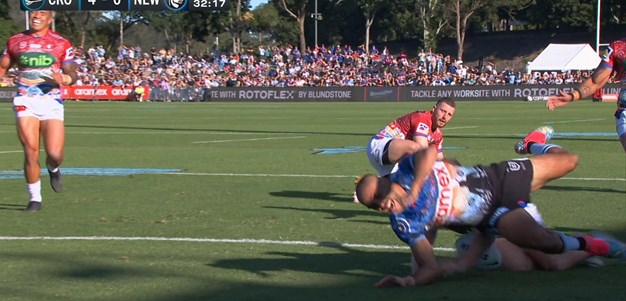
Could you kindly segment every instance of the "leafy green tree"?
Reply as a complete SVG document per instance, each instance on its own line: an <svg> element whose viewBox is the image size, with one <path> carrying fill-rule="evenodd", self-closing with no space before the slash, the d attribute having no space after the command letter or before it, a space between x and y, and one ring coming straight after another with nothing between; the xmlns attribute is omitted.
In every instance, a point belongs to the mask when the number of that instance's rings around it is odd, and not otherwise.
<svg viewBox="0 0 626 301"><path fill-rule="evenodd" d="M423 31L423 44L426 49L437 49L438 39L441 35L441 34L449 23L449 20L443 17L444 0L416 0L416 7L417 15L422 23Z"/></svg>
<svg viewBox="0 0 626 301"><path fill-rule="evenodd" d="M369 53L370 46L369 48L370 39L370 29L373 23L377 13L383 8L385 3L387 3L387 0L357 0L358 5L362 10L363 14L365 18L365 50Z"/></svg>
<svg viewBox="0 0 626 301"><path fill-rule="evenodd" d="M252 12L253 18L250 23L251 28L257 36L258 44L263 44L264 36L273 36L273 33L278 31L281 21L280 16L278 11L274 5L268 3L259 6Z"/></svg>
<svg viewBox="0 0 626 301"><path fill-rule="evenodd" d="M307 4L309 0L276 0L276 2L280 8L284 10L289 16L295 19L298 25L299 31L299 41L301 51L304 51L306 49L305 28L305 21L307 14L306 10Z"/></svg>

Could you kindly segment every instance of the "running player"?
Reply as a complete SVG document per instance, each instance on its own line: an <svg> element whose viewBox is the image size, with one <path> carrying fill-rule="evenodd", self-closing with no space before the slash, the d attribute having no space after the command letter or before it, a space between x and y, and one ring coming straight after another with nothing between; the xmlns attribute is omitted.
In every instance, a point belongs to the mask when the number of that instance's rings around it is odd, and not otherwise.
<svg viewBox="0 0 626 301"><path fill-rule="evenodd" d="M382 279L376 286L381 287L420 285L431 283L443 276L446 271L437 261L431 245L439 227L475 226L480 232L466 256L456 264L455 272L463 272L472 267L498 234L519 247L554 254L577 250L583 250L593 255L626 259L626 246L613 238L586 235L574 236L544 228L524 209L530 201L530 193L543 187L547 182L561 177L574 170L578 162L578 156L552 144L545 144L546 138L536 134L532 135L543 139L534 141L534 148L542 151L532 158L511 160L485 166L464 167L436 160L437 150L433 145L402 160L398 166L398 170L389 177L378 177L370 174L363 176L357 185L357 196L361 203L369 208L389 214L392 228L399 239L408 244L419 267L417 272L404 278L391 275Z"/></svg>
<svg viewBox="0 0 626 301"><path fill-rule="evenodd" d="M564 106L573 101L581 99L594 94L598 90L605 86L613 73L615 73L615 78L626 85L626 38L623 39L612 42L602 56L602 59L599 65L595 70L593 74L570 92L566 93L562 91L557 95L553 95L549 97L546 104L548 109L553 110L559 107ZM624 150L626 153L626 88L622 87L617 102L617 110L614 115L616 119L616 130Z"/></svg>
<svg viewBox="0 0 626 301"><path fill-rule="evenodd" d="M42 201L39 158L40 138L42 138L47 156L46 163L50 178L51 185L54 191L58 192L62 191L62 176L59 168L64 158L63 152L65 135L63 103L61 99L61 85L71 85L77 79L76 66L73 60L73 49L69 41L49 29L54 17L53 11L29 11L29 30L12 36L7 41L6 48L0 57L0 81L7 81L8 71L13 66L17 67L18 72L16 77L18 92L13 101L13 106L16 117L17 132L25 154L24 169L30 200L25 210L27 212L34 212L40 210Z"/></svg>

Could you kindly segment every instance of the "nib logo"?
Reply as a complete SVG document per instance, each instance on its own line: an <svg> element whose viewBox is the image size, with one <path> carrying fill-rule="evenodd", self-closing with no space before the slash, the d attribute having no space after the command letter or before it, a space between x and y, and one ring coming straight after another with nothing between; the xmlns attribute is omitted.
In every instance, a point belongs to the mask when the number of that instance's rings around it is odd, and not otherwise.
<svg viewBox="0 0 626 301"><path fill-rule="evenodd" d="M55 63L55 59L52 55L45 53L23 53L19 58L19 62L21 66L29 68L46 68L51 66Z"/></svg>

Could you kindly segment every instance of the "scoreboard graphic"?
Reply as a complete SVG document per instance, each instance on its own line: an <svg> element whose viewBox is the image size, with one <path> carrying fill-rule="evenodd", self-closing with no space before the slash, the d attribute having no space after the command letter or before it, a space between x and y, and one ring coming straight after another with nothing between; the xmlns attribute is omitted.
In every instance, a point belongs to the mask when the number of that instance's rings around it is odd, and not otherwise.
<svg viewBox="0 0 626 301"><path fill-rule="evenodd" d="M21 9L25 11L47 10L58 11L153 11L216 11L229 10L231 6L230 0L20 0Z"/></svg>

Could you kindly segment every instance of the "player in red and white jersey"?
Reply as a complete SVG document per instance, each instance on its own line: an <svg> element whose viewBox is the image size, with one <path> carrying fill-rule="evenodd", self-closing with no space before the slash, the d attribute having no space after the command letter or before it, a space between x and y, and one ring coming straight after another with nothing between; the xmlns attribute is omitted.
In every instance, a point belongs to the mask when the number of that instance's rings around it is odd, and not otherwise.
<svg viewBox="0 0 626 301"><path fill-rule="evenodd" d="M18 93L13 101L13 106L16 116L17 132L25 154L24 171L30 198L26 211L33 212L40 210L42 202L39 157L40 139L43 139L46 155L46 164L50 177L51 185L54 191L58 192L62 191L62 181L59 167L63 160L63 154L65 134L64 125L64 110L61 98L61 85L71 85L77 79L76 66L73 60L73 50L70 42L51 30L50 26L54 17L54 13L50 11L29 11L29 30L14 35L8 39L5 49L0 57L0 81L6 82L12 80L17 83ZM17 73L13 79L8 78L8 72L14 65L17 69Z"/></svg>
<svg viewBox="0 0 626 301"><path fill-rule="evenodd" d="M553 95L548 98L546 106L551 110L566 105L571 102L581 99L594 94L598 90L604 87L613 74L623 85L626 85L626 38L623 39L612 42L602 56L602 60L591 76L579 85L571 92L566 93L561 91L559 95ZM617 110L614 115L616 119L616 130L624 150L626 152L626 87L621 88L617 102Z"/></svg>
<svg viewBox="0 0 626 301"><path fill-rule="evenodd" d="M416 111L398 118L387 125L371 138L367 148L367 153L370 163L377 171L380 176L387 176L397 169L397 163L403 158L431 145L436 145L438 152L438 159L443 160L443 134L441 129L446 126L453 117L456 109L455 103L452 99L446 98L441 98L433 107L432 111Z"/></svg>

